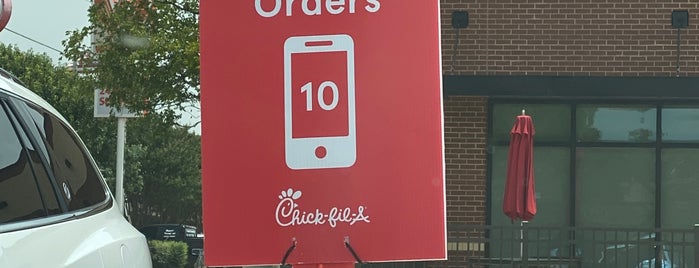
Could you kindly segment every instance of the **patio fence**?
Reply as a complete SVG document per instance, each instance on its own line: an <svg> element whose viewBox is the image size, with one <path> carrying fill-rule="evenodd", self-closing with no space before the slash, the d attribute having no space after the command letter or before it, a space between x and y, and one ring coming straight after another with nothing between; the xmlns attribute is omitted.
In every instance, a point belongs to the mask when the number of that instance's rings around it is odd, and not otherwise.
<svg viewBox="0 0 699 268"><path fill-rule="evenodd" d="M573 227L546 227L514 224L505 226L461 225L449 225L448 230L448 261L359 264L355 267L388 268L436 268L457 267L490 268L511 267L550 268L576 268L580 267L601 268L696 268L695 264L699 264L699 227L684 229L648 229Z"/></svg>
<svg viewBox="0 0 699 268"><path fill-rule="evenodd" d="M641 229L619 228L563 227L543 227L515 224L507 226L458 225L449 225L448 233L449 262L427 267L533 267L562 268L585 267L644 268L694 268L699 256L699 226L692 229Z"/></svg>
<svg viewBox="0 0 699 268"><path fill-rule="evenodd" d="M514 224L505 226L463 225L449 225L447 229L447 237L448 261L373 263L356 264L357 268L495 268L515 267L540 268L696 268L695 264L699 264L699 225L686 229L649 229L574 227L546 227Z"/></svg>

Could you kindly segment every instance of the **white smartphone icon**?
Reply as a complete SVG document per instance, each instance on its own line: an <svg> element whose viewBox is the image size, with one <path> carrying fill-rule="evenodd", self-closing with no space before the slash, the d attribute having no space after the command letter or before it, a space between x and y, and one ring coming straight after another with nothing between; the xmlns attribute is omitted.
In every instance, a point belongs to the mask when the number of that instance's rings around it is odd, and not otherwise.
<svg viewBox="0 0 699 268"><path fill-rule="evenodd" d="M300 36L288 38L284 44L284 94L285 116L285 158L287 166L292 169L315 169L351 167L356 161L355 81L354 50L354 41L349 35L340 34L336 35Z"/></svg>

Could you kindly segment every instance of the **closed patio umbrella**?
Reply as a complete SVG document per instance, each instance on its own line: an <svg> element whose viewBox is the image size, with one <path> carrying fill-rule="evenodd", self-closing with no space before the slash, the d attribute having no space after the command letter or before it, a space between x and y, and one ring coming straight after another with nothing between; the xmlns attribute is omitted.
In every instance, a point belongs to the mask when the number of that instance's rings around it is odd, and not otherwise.
<svg viewBox="0 0 699 268"><path fill-rule="evenodd" d="M517 117L511 131L511 139L508 157L507 174L504 192L503 205L503 211L512 221L519 220L528 221L534 218L537 211L535 196L535 184L533 168L533 137L535 132L533 123L531 117L525 114L523 109L522 114Z"/></svg>

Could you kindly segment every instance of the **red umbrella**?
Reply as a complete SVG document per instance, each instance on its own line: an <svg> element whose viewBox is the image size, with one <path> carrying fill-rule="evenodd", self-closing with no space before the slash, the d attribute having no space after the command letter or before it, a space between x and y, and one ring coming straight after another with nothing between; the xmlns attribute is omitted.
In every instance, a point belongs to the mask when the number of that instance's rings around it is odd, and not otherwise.
<svg viewBox="0 0 699 268"><path fill-rule="evenodd" d="M511 139L508 158L507 175L504 194L503 207L504 212L513 222L517 219L528 221L534 218L537 211L536 204L535 195L533 165L533 137L535 132L531 116L525 115L523 110L523 114L518 116L511 131Z"/></svg>

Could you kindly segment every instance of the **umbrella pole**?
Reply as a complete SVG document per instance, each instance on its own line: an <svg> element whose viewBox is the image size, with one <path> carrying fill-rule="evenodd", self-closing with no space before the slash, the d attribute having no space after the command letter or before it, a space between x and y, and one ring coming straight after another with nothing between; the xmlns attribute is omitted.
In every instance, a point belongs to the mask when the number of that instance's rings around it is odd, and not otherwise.
<svg viewBox="0 0 699 268"><path fill-rule="evenodd" d="M522 260L523 256L523 240L524 242L523 234L523 230L524 222L522 221L520 221L520 257Z"/></svg>
<svg viewBox="0 0 699 268"><path fill-rule="evenodd" d="M528 248L525 242L525 234L526 232L524 231L525 227L526 229L529 222L527 221L520 221L520 256L522 263L526 263L528 256L525 257L525 253L529 254L528 253Z"/></svg>

